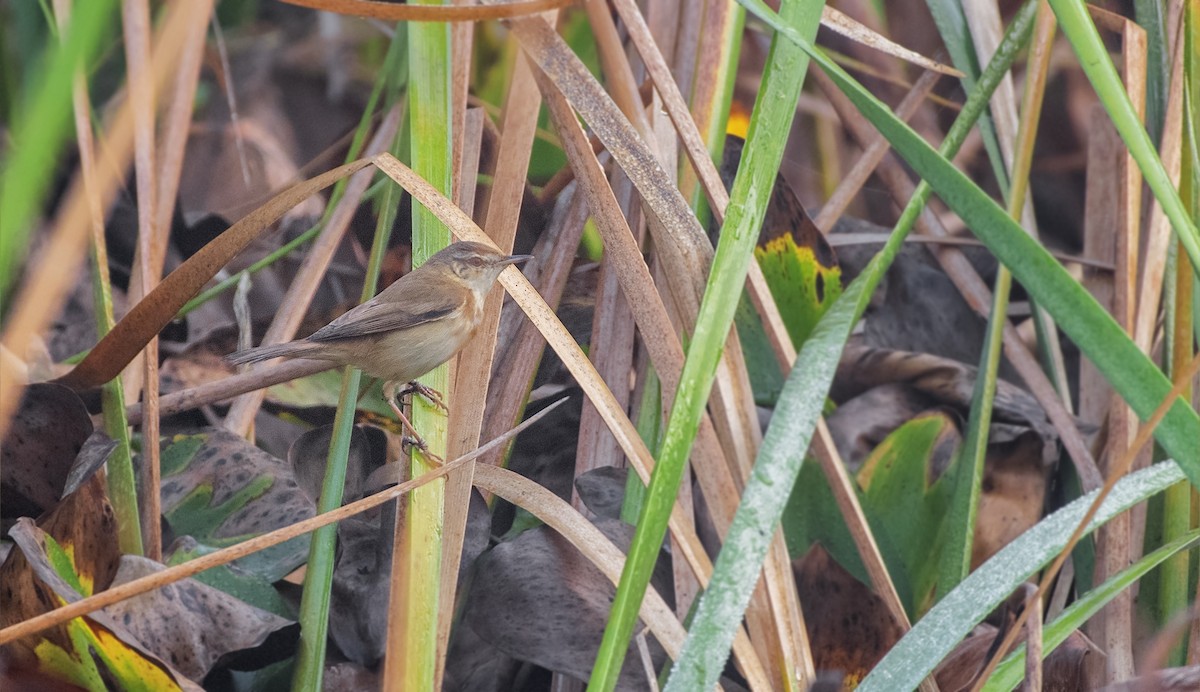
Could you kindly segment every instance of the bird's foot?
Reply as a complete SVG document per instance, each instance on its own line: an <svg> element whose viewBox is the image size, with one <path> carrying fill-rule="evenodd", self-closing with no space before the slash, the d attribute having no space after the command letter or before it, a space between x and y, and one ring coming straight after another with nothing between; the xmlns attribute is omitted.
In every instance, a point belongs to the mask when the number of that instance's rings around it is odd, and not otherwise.
<svg viewBox="0 0 1200 692"><path fill-rule="evenodd" d="M402 439L402 445L419 450L424 457L439 466L445 463L440 456L430 451L426 443L396 403L397 395L394 383L385 383L384 388L384 396L389 406L396 415L406 433ZM425 387L429 391L437 395L436 390ZM438 401L434 403L440 403L440 396Z"/></svg>
<svg viewBox="0 0 1200 692"><path fill-rule="evenodd" d="M448 409L440 392L433 388L414 380L409 382L398 388L396 395L402 398L415 393L421 396L437 407L448 413Z"/></svg>
<svg viewBox="0 0 1200 692"><path fill-rule="evenodd" d="M435 466L441 466L445 464L445 460L440 456L430 451L425 441L418 436L404 435L401 440L402 448L409 453L414 449L420 452L421 455Z"/></svg>

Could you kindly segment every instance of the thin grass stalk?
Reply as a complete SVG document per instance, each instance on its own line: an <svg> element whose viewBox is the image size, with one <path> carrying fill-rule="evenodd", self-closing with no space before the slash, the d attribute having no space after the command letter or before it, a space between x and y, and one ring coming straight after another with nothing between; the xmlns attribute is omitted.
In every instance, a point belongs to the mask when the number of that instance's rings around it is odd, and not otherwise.
<svg viewBox="0 0 1200 692"><path fill-rule="evenodd" d="M161 276L161 267L154 259L165 254L165 240L156 226L158 179L155 130L157 100L150 71L150 12L147 0L123 0L123 27L129 96L134 111L135 129L135 181L138 198L137 213L138 229L134 276L131 281L130 299L137 302L157 284ZM159 487L161 482L159 436L160 426L158 408L159 393L158 340L156 336L148 341L134 367L141 363L141 387L134 376L124 381L124 385L141 389L143 401L141 468L143 491L139 503L144 504L144 512L139 512L144 544L142 554L156 561L162 560L161 511Z"/></svg>
<svg viewBox="0 0 1200 692"><path fill-rule="evenodd" d="M299 614L301 634L291 689L300 692L321 689L324 670L333 572L335 565L337 525L327 525L314 531L311 541ZM321 494L317 504L317 513L321 514L339 508L342 504L354 418L362 373L355 368L347 367L344 371L338 407L335 416ZM367 286L373 287L374 281L369 279Z"/></svg>
<svg viewBox="0 0 1200 692"><path fill-rule="evenodd" d="M292 683L294 690L320 689L324 668L333 572L335 565L337 538L337 525L328 525L314 531L311 541L300 611L301 641ZM341 392L334 422L325 475L317 508L318 514L338 509L342 505L350 444L361 381L361 371L347 367L344 372ZM368 300L375 294L392 227L395 211L390 204L391 186L385 188L384 212L380 216L368 261L360 301ZM393 48L402 43L394 40ZM382 74L379 83L387 80Z"/></svg>
<svg viewBox="0 0 1200 692"><path fill-rule="evenodd" d="M1146 128L1152 141L1157 145L1161 140L1166 118L1171 61L1169 57L1167 34L1166 4L1158 0L1133 0L1135 21L1146 31L1148 39Z"/></svg>
<svg viewBox="0 0 1200 692"><path fill-rule="evenodd" d="M390 617L401 618L398 629L389 629L389 638L384 673L384 690L432 690L437 674L437 639L442 546L441 541L446 480L440 479L417 490L410 496L403 531L403 550L394 551ZM412 169L447 197L453 190L452 75L452 50L450 25L444 23L409 23L409 82ZM451 242L449 229L420 204L412 205L413 262L416 267ZM413 397L411 420L432 453L444 457L450 444L447 414L421 397ZM445 395L451 394L449 364L444 364L421 378L421 382ZM418 452L412 454L412 475L416 477L431 469L433 465ZM444 403L454 406L447 395Z"/></svg>
<svg viewBox="0 0 1200 692"><path fill-rule="evenodd" d="M959 452L954 492L947 526L951 534L943 547L942 567L938 581L938 596L942 597L956 587L970 571L973 543L1002 348L1002 340L1012 284L1012 272L1002 264L998 270L993 291L993 306L986 333L973 395L967 430ZM1051 45L1054 35L1055 18L1045 0L1038 0L1034 31L1037 38L1028 69L1013 157L1007 206L1010 217L1019 223L1025 210L1034 147L1041 115Z"/></svg>
<svg viewBox="0 0 1200 692"><path fill-rule="evenodd" d="M1125 92L1121 80L1085 7L1081 0L1050 0L1064 33L1070 41L1084 71L1154 194L1161 205L1192 262L1194 270L1200 270L1200 233L1185 208L1178 192L1174 187L1134 107Z"/></svg>
<svg viewBox="0 0 1200 692"><path fill-rule="evenodd" d="M979 77L980 69L979 61L965 13L965 8L956 0L925 0L955 67L963 73L962 81L965 92L971 93ZM981 117L979 125L983 140L994 175L1003 193L1007 193L1008 181L995 125L990 112Z"/></svg>
<svg viewBox="0 0 1200 692"><path fill-rule="evenodd" d="M750 126L750 136L734 186L727 214L684 365L659 454L589 685L589 690L604 691L614 689L645 590L667 528L667 521L712 385L712 378L726 340L765 212L766 196L751 194L752 190L769 189L778 170L799 95L808 61L793 44L775 41ZM813 37L818 29L823 2L786 2L783 11ZM811 662L793 674L806 679L811 673ZM806 685L806 680L786 679L785 686Z"/></svg>
<svg viewBox="0 0 1200 692"><path fill-rule="evenodd" d="M689 103L694 120L714 162L719 163L722 156L726 130L736 77L745 20L745 10L741 7L723 0L710 0L704 4L704 19L699 35L696 70ZM707 198L694 170L690 166L682 165L679 187L701 220L706 218Z"/></svg>
<svg viewBox="0 0 1200 692"><path fill-rule="evenodd" d="M1194 330L1194 271L1181 243L1177 243L1175 264L1168 280L1174 279L1173 299L1168 306L1168 361L1172 379L1178 379L1195 351ZM1187 610L1192 561L1187 554L1178 554L1167 560L1160 573L1157 610L1159 628ZM1194 528L1192 488L1185 482L1170 487L1163 497L1162 542L1168 543ZM1194 219L1200 209L1200 194L1197 184L1196 160L1186 156L1182 161L1179 190L1186 210ZM1184 665L1187 649L1186 637L1173 646L1166 663L1171 667ZM1183 149L1190 152L1195 146L1195 128L1185 128L1183 135ZM1194 77L1200 60L1193 53L1184 53L1188 56L1184 71ZM1185 16L1185 29L1193 29L1197 20L1195 2ZM1184 398L1191 401L1194 391L1191 385L1184 389ZM1187 31L1185 41L1194 40L1192 33ZM1185 48L1195 50L1194 44Z"/></svg>
<svg viewBox="0 0 1200 692"><path fill-rule="evenodd" d="M1037 339L1037 351L1044 371L1068 411L1072 409L1071 392L1057 330L1052 320L1035 301L1031 301L1032 318ZM996 139L1003 159L994 165L998 175L1002 175L1001 186L1003 198L1008 198L1012 175L1009 170L1013 165L1014 154L1012 142L1016 140L1019 127L1014 91L1009 79L1000 86L992 112ZM999 8L986 3L970 3L962 6L971 27L974 50L978 52L981 63L986 61L996 41L992 27L1000 28ZM1042 20L1029 61L1044 63L1048 61L1048 53L1053 47L1053 40L1056 24L1048 6L1043 9L1039 5L1039 14L1048 14L1050 19ZM1036 239L1039 234L1032 201L1026 200L1021 216L1015 219Z"/></svg>
<svg viewBox="0 0 1200 692"><path fill-rule="evenodd" d="M1174 280L1175 286L1168 301L1167 340L1168 365L1173 379L1177 379L1193 355L1193 297L1192 286L1194 279L1189 259L1177 242L1174 265L1168 273L1168 280ZM1167 561L1160 572L1156 607L1157 625L1164 627L1188 608L1191 561L1187 554L1174 556ZM1192 529L1192 487L1186 481L1169 487L1164 494L1162 509L1162 543L1168 543ZM1167 667L1183 666L1187 648L1186 638L1181 638L1171 649L1166 662ZM1186 184L1189 177L1189 166L1184 165L1181 180ZM1183 398L1192 399L1192 387L1184 388ZM1185 205L1192 206L1185 197Z"/></svg>
<svg viewBox="0 0 1200 692"><path fill-rule="evenodd" d="M702 600L667 690L707 689L720 673L720 652L728 650L730 612L740 613L747 601L753 574L766 552L765 538L776 525L804 458L794 451L805 448L817 423L839 354L878 284L887 271L931 194L929 184L922 182L881 251L824 316L798 356L773 419L725 545L741 549L721 550L710 586ZM1033 25L1032 4L1012 21L1005 39L942 143L941 155L949 159L955 154L987 104L991 94L1017 55L1014 46L1024 44ZM769 9L751 6L757 16ZM777 25L786 26L778 16L770 17Z"/></svg>
<svg viewBox="0 0 1200 692"><path fill-rule="evenodd" d="M93 302L97 337L101 338L112 329L114 322L113 304L104 223L103 206L96 192L97 176L93 135L90 118L91 108L84 72L80 69L73 77L72 102L81 174L90 212L90 261L92 266ZM101 401L104 431L118 444L109 462L118 480L113 486L113 473L107 476L110 500L118 519L118 541L122 548L141 549L140 515L138 510L136 493L126 476L125 469L132 470L129 427L125 412L123 387L119 376L101 387ZM55 0L54 7L60 35L64 35L71 6L70 0Z"/></svg>
<svg viewBox="0 0 1200 692"><path fill-rule="evenodd" d="M0 179L0 196L5 202L0 207L0 314L7 314L14 284L34 226L31 221L45 195L52 173L61 159L58 154L69 133L72 93L76 70L91 64L116 15L115 0L96 0L80 4L66 27L60 30L61 41L46 42L42 72L29 83L37 85L15 112L10 141L20 144L9 149Z"/></svg>

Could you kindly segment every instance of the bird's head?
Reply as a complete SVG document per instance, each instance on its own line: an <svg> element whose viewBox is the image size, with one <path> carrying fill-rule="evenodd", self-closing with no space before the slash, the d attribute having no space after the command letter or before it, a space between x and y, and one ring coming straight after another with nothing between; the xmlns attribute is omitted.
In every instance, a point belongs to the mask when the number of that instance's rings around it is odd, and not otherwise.
<svg viewBox="0 0 1200 692"><path fill-rule="evenodd" d="M426 264L438 264L451 272L476 292L487 292L505 267L512 264L520 264L532 258L528 255L507 255L481 243L463 241L451 244L431 257Z"/></svg>

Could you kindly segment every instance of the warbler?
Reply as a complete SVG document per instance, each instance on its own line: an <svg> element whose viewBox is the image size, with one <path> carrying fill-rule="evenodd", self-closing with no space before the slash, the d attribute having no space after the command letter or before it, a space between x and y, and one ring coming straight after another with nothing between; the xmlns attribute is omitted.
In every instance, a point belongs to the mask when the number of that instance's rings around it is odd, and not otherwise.
<svg viewBox="0 0 1200 692"><path fill-rule="evenodd" d="M317 359L360 368L366 374L384 380L383 395L407 431L421 444L420 437L395 402L398 386L405 385L403 393L417 392L444 408L440 394L415 380L451 358L468 343L482 320L486 296L505 267L529 261L530 255L507 255L479 242L454 242L367 301L346 312L306 338L281 344L262 346L238 351L227 357L234 364L254 363L279 357Z"/></svg>

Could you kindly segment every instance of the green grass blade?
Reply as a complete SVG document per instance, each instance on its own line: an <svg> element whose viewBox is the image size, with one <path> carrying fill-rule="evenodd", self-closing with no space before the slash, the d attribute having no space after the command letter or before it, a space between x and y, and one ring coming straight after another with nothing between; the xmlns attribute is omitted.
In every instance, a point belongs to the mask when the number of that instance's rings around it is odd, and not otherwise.
<svg viewBox="0 0 1200 692"><path fill-rule="evenodd" d="M711 390L713 377L733 320L770 195L759 192L771 190L781 162L808 63L802 51L786 41L774 41L751 120L748 139L732 192L707 284L658 456L589 686L593 692L614 689L653 567L662 543L684 469ZM793 0L784 4L784 13L800 25L807 36L815 37L824 3L819 0Z"/></svg>
<svg viewBox="0 0 1200 692"><path fill-rule="evenodd" d="M954 66L964 74L962 80L964 89L968 94L973 91L980 72L976 48L960 0L925 0ZM980 116L979 125L993 173L1003 194L1007 195L1008 185L1008 176L995 127L989 111Z"/></svg>
<svg viewBox="0 0 1200 692"><path fill-rule="evenodd" d="M1147 33L1147 45L1146 126L1152 142L1161 142L1161 134L1165 119L1170 72L1169 56L1167 50L1165 4L1157 0L1134 0L1134 14L1136 21Z"/></svg>
<svg viewBox="0 0 1200 692"><path fill-rule="evenodd" d="M301 635L296 665L292 681L292 690L301 691L321 689L325 662L332 578L335 565L337 524L332 524L315 530L311 540L299 615ZM337 509L342 504L355 411L355 407L361 379L361 372L354 368L345 368L341 393L335 418L323 484L317 508L319 514Z"/></svg>
<svg viewBox="0 0 1200 692"><path fill-rule="evenodd" d="M1084 71L1155 196L1188 254L1196 271L1200 271L1200 233L1185 209L1178 191L1174 188L1149 135L1139 119L1097 30L1090 18L1082 0L1049 0L1061 27L1074 49ZM1194 484L1197 479L1189 474Z"/></svg>
<svg viewBox="0 0 1200 692"><path fill-rule="evenodd" d="M333 572L335 565L337 538L337 524L315 530L311 540L299 617L301 624L301 640L292 682L292 690L321 690L324 670ZM345 368L327 461L326 471L317 508L319 514L342 506L351 438L361 385L361 372L354 368ZM384 188L383 209L379 216L366 271L360 300L364 302L375 295L397 208L392 204L394 185ZM403 64L404 31L397 31L397 38L393 38L385 64L385 70ZM361 146L370 119L366 116L360 123L354 146ZM387 75L381 75L376 84L384 84ZM332 197L329 208L336 203Z"/></svg>
<svg viewBox="0 0 1200 692"><path fill-rule="evenodd" d="M54 170L61 160L59 152L70 131L72 94L72 85L76 68L88 65L95 57L116 13L114 0L90 0L76 5L61 41L47 41L43 63L44 70L29 83L34 85L26 102L17 108L18 118L14 118L9 148L0 175L0 315L7 311L6 300L12 296L11 288L24 255L32 229L31 220L42 200Z"/></svg>
<svg viewBox="0 0 1200 692"><path fill-rule="evenodd" d="M1099 491L1093 491L1047 517L1019 537L981 566L933 608L894 646L857 688L861 692L886 692L913 689L954 649L966 634L1019 586L1055 557L1062 550ZM1136 504L1160 492L1184 477L1178 465L1168 461L1129 475L1117 482L1088 527L1089 532Z"/></svg>
<svg viewBox="0 0 1200 692"><path fill-rule="evenodd" d="M1078 629L1089 619L1115 597L1153 569L1174 556L1183 556L1200 541L1200 530L1193 530L1138 560L1132 565L1081 597L1044 628L1043 637L1043 658L1047 656L1066 640L1071 633ZM1024 644L1000 663L983 688L983 692L1002 692L1014 689L1021 681L1024 675L1026 654Z"/></svg>

